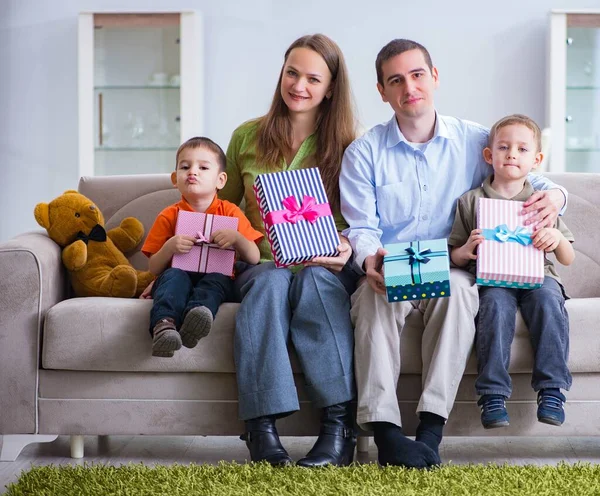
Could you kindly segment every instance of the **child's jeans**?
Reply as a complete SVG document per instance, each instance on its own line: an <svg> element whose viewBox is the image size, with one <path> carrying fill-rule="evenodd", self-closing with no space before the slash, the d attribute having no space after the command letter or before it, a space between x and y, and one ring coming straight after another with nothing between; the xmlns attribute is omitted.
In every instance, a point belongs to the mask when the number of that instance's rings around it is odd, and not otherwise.
<svg viewBox="0 0 600 496"><path fill-rule="evenodd" d="M565 300L561 285L553 278L545 277L543 285L536 289L519 289L495 287L479 287L480 301L475 345L478 363L478 377L475 384L477 395L496 394L511 397L512 383L508 373L511 345L515 332L517 306L529 330L530 341L534 352L534 364L531 384L535 391L546 388L558 388L569 390L572 380L567 364L569 349L569 328L568 315L564 304Z"/></svg>
<svg viewBox="0 0 600 496"><path fill-rule="evenodd" d="M150 334L158 321L164 318L173 318L178 329L188 311L198 306L205 306L210 310L214 318L221 303L233 300L233 278L217 273L204 274L188 272L175 268L168 268L158 278L155 282L152 289L153 306L151 311L150 324Z"/></svg>

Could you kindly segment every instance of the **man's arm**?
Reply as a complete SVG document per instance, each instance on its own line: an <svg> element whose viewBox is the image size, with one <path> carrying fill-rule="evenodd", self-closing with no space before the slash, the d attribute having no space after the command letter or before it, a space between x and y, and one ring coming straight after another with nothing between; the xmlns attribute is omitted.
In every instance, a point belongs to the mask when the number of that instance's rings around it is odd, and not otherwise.
<svg viewBox="0 0 600 496"><path fill-rule="evenodd" d="M347 148L343 158L339 182L340 186L341 210L343 215L349 226L342 234L348 238L354 251L356 264L364 271L364 262L367 257L375 254L382 245L380 240L382 232L379 226L379 216L377 210L375 182L372 163L367 154L359 147L359 143L355 142Z"/></svg>

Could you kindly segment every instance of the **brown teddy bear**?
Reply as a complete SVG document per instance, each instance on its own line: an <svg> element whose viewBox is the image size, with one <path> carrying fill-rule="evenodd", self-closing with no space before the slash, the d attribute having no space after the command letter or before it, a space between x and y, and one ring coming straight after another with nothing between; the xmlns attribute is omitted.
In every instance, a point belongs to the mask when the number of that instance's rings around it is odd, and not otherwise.
<svg viewBox="0 0 600 496"><path fill-rule="evenodd" d="M100 296L131 297L140 295L144 289L155 277L149 272L134 269L122 252L128 252L135 248L143 237L144 229L140 221L132 217L125 218L118 227L105 232L103 215L91 200L74 190L69 190L49 203L40 203L35 207L34 214L37 222L46 229L50 238L63 248L62 261L70 273L73 288L76 296Z"/></svg>

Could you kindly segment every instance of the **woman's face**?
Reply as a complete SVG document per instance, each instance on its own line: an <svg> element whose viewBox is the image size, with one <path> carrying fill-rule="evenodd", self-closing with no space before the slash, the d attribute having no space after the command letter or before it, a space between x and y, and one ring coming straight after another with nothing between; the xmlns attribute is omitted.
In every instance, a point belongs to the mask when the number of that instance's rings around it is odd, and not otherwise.
<svg viewBox="0 0 600 496"><path fill-rule="evenodd" d="M308 48L295 48L290 52L284 65L281 84L281 94L284 101L291 113L314 113L316 118L319 106L325 97L331 97L331 82L332 76L324 59L316 52Z"/></svg>

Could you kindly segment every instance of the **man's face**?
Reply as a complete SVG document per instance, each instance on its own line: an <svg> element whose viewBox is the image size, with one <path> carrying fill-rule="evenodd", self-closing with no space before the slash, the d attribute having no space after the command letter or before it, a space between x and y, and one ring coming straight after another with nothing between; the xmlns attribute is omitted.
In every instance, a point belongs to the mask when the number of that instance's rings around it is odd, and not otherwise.
<svg viewBox="0 0 600 496"><path fill-rule="evenodd" d="M399 119L416 119L432 111L434 106L433 97L434 90L438 87L438 72L434 66L431 71L426 62L423 53L418 49L413 49L395 56L382 64L383 86L378 83L377 87L384 101L390 104Z"/></svg>

